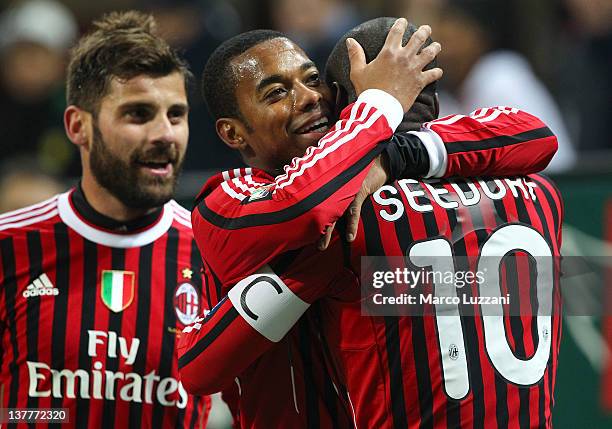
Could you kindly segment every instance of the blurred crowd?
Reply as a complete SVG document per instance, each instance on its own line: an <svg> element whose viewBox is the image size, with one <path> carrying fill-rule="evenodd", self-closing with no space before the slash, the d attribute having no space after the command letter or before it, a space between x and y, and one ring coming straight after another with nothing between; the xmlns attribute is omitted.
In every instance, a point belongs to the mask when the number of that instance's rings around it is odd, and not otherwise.
<svg viewBox="0 0 612 429"><path fill-rule="evenodd" d="M15 192L12 183L27 183L32 190L58 190L81 172L78 152L65 137L63 128L64 90L64 71L70 47L96 17L107 11L133 8L153 12L158 20L161 33L186 56L196 77L190 96L191 109L191 139L185 168L189 171L217 170L238 165L241 161L218 140L200 95L198 78L209 55L219 43L237 33L256 28L273 28L287 33L323 68L328 54L340 35L358 23L376 16L403 16L417 24L431 24L434 37L444 47L438 60L445 72L440 86L441 114L468 113L478 107L500 105L522 108L542 118L559 137L560 149L548 171L552 173L563 172L576 168L583 158L608 151L612 160L612 139L606 128L612 121L612 0L516 0L505 2L478 0L358 0L277 0L259 1L237 0L114 0L103 2L78 2L74 0L23 0L11 2L0 9L0 133L1 139L0 212L22 206L30 193L35 202L39 193Z"/></svg>

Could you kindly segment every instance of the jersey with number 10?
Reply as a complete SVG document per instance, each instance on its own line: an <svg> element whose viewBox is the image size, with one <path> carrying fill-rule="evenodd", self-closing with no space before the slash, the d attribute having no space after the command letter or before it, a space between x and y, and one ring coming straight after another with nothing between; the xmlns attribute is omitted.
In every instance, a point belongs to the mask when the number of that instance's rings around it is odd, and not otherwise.
<svg viewBox="0 0 612 429"><path fill-rule="evenodd" d="M282 325L290 327L309 304L321 298L341 292L345 281L358 292L354 274L335 273L342 268L342 250L336 240L327 252L321 253L308 244L323 231L324 227L341 215L359 188L366 167L376 153L373 148L388 125L379 118L365 133L361 123L370 117L352 114L361 112L376 113L374 100L364 100L346 109L346 120L315 148L311 148L303 159L295 160L283 176L273 178L260 170L250 169L223 173L208 182L193 213L194 232L204 258L207 275L206 294L213 311L186 329L179 345L179 366L183 382L191 392L210 393L234 384L237 375L239 380L242 423L251 427L290 426L321 424L319 417L298 410L311 409L301 401L316 404L316 399L308 395L308 387L317 377L300 378L299 365L288 364L282 369L278 362L308 362L311 354L288 353L283 343L302 336L302 329L296 326L283 338ZM444 175L515 174L538 171L545 166L556 148L556 138L539 119L516 109L501 107L480 109L469 116L455 115L425 124L419 135L422 141L442 147L448 155ZM270 294L270 274L256 274L266 263L281 277L274 280L287 285ZM375 397L370 405L385 414L387 397ZM365 387L373 374L354 372ZM353 129L361 131L353 145L346 136ZM287 308L276 321L270 308ZM294 410L293 421L277 410ZM349 320L352 316L348 304L341 314ZM343 279L337 288L330 284L338 275ZM359 394L350 393L351 400L359 399ZM364 359L371 360L369 354L364 354ZM330 390L323 386L318 392ZM365 416L357 409L360 419ZM369 404L361 404L364 411Z"/></svg>
<svg viewBox="0 0 612 429"><path fill-rule="evenodd" d="M561 243L562 203L556 188L544 177L535 175L518 178L421 182L405 179L383 187L364 205L358 238L349 248L350 265L357 278L364 266L363 256L399 256L408 267L428 267L432 270L470 270L474 273L483 272L484 283L479 285L473 281L466 288L467 296L478 297L485 286L498 288L502 297L512 291L509 305L504 305L504 312L490 313L490 305L462 299L459 304L442 306L425 301L419 314L396 316L392 312L369 317L363 317L359 287L345 287L340 294L322 299L322 327L346 382L359 427L395 428L446 427L544 428L552 425L551 413L561 327L559 313L559 251ZM416 285L424 296L445 286L437 279ZM537 307L550 304L550 309L535 316ZM369 291L363 299L372 300Z"/></svg>

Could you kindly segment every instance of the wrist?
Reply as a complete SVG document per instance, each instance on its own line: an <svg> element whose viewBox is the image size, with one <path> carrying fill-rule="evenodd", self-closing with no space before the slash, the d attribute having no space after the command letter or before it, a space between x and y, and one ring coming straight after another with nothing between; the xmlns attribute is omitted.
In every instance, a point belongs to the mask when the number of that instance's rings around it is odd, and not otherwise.
<svg viewBox="0 0 612 429"><path fill-rule="evenodd" d="M385 150L379 155L378 160L379 164L385 175L385 183L389 183L391 181L395 180L395 179L391 177L391 171L389 155L388 156L387 150Z"/></svg>
<svg viewBox="0 0 612 429"><path fill-rule="evenodd" d="M360 101L372 105L382 113L385 117L389 126L394 132L400 124L403 118L404 113L402 105L395 97L384 91L379 89L368 89L359 94L358 101Z"/></svg>

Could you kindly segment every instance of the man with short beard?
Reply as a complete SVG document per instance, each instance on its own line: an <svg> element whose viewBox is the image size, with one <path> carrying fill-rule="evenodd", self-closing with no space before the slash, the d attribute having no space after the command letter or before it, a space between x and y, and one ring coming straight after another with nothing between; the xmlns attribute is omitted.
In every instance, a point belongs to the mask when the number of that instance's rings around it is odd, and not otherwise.
<svg viewBox="0 0 612 429"><path fill-rule="evenodd" d="M179 380L175 347L178 331L194 321L204 304L201 297L201 260L192 235L189 212L171 200L187 147L188 137L186 82L191 75L184 60L155 34L154 18L136 12L112 13L94 23L94 30L80 40L71 53L67 82L67 103L64 120L67 136L79 149L84 173L76 188L38 204L0 216L0 408L66 409L47 418L68 422L69 427L205 427L210 404L209 397L189 396ZM3 417L11 422L22 422L14 413Z"/></svg>

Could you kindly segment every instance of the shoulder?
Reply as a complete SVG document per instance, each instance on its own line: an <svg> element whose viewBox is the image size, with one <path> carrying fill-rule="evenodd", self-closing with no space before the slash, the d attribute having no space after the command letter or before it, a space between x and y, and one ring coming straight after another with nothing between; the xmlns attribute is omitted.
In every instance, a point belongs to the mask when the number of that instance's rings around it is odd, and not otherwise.
<svg viewBox="0 0 612 429"><path fill-rule="evenodd" d="M532 181L536 183L538 191L548 201L550 208L556 212L558 216L559 223L561 223L564 217L564 204L562 194L554 181L548 177L542 174L533 174L528 176Z"/></svg>
<svg viewBox="0 0 612 429"><path fill-rule="evenodd" d="M562 195L556 183L549 177L543 174L540 173L536 174L532 174L527 177L536 182L539 186L544 188L551 196L558 200L562 200Z"/></svg>
<svg viewBox="0 0 612 429"><path fill-rule="evenodd" d="M0 215L0 239L33 230L41 230L59 221L58 201L59 195L55 195L54 197L39 203L23 208L9 212Z"/></svg>
<svg viewBox="0 0 612 429"><path fill-rule="evenodd" d="M191 219L191 212L187 209L174 200L172 200L166 203L166 209L172 210L173 224L177 229L182 230L186 230L191 232L192 228Z"/></svg>
<svg viewBox="0 0 612 429"><path fill-rule="evenodd" d="M196 199L196 207L200 201L206 200L208 203L215 202L228 202L233 201L238 202L242 202L250 197L252 193L256 193L263 187L269 186L274 183L273 178L260 170L249 168L237 168L239 169L228 170L213 176L207 181Z"/></svg>
<svg viewBox="0 0 612 429"><path fill-rule="evenodd" d="M203 187L195 202L194 213L208 220L230 218L247 214L257 214L261 207L251 207L250 202L262 202L271 199L275 183L274 178L263 171L249 168L243 168L222 172L210 178Z"/></svg>

